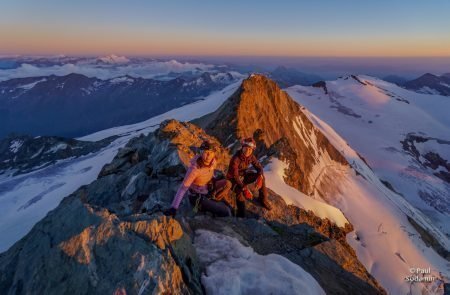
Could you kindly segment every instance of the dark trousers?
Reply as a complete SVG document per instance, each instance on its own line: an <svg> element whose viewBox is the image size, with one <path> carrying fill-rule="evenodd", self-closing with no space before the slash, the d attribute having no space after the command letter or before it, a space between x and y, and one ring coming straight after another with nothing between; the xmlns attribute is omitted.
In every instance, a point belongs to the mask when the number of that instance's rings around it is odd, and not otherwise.
<svg viewBox="0 0 450 295"><path fill-rule="evenodd" d="M210 212L216 216L223 217L232 216L232 212L229 205L223 201L219 201L208 198L210 194L215 196L219 195L221 198L225 199L225 195L228 195L231 188L231 183L224 179L220 180L214 181L214 191L210 191L209 195L203 195L189 193L189 199L192 206L196 206L198 202L198 207L199 211L204 212Z"/></svg>
<svg viewBox="0 0 450 295"><path fill-rule="evenodd" d="M235 194L236 192L236 198L237 216L240 217L245 217L246 207L246 203L245 205L246 198L245 198L241 188L232 180L230 181L232 182L234 189ZM254 172L246 172L243 177L243 183L246 185L254 183L257 179L259 175L258 173ZM268 196L267 189L265 184L265 180L263 178L263 183L261 188L258 190L260 200L263 202L267 202L268 198Z"/></svg>

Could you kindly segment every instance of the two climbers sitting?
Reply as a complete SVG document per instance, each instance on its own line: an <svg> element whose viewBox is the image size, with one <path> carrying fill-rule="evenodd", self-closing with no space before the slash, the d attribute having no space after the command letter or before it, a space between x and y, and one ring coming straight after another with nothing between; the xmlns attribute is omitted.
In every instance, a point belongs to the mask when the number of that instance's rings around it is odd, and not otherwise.
<svg viewBox="0 0 450 295"><path fill-rule="evenodd" d="M225 179L214 179L214 172L217 165L217 161L215 153L217 148L215 144L211 142L205 141L200 145L200 155L195 156L192 160L182 183L177 192L172 202L170 209L164 211L164 214L174 216L183 198L187 191L190 202L194 207L195 210L203 211L207 211L219 216L223 217L232 215L230 206L223 201L224 197L228 195L231 188L231 183Z"/></svg>
<svg viewBox="0 0 450 295"><path fill-rule="evenodd" d="M175 196L170 209L165 210L163 214L174 216L184 195L188 192L190 203L197 209L204 212L210 212L215 215L223 217L232 215L230 205L225 202L232 188L236 195L237 217L245 217L245 202L253 197L247 185L254 183L258 191L260 200L264 208L271 211L271 206L269 202L263 174L263 168L253 153L256 147L255 141L251 138L243 139L241 148L231 159L226 179L213 179L214 171L217 165L217 161L215 155L216 146L212 143L207 141L203 142L200 148L201 152L200 155L193 158L183 181ZM256 172L247 170L251 164Z"/></svg>

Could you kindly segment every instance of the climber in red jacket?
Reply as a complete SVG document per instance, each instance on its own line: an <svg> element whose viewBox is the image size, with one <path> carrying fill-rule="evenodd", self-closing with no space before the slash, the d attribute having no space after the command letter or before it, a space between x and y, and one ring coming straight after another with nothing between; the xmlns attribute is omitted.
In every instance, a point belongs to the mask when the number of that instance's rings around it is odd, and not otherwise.
<svg viewBox="0 0 450 295"><path fill-rule="evenodd" d="M232 158L230 162L227 175L227 179L231 182L236 195L237 215L239 217L245 217L245 199L252 199L252 194L247 186L248 185L254 183L259 193L259 197L263 207L270 211L272 208L268 200L268 196L263 173L263 168L253 153L256 147L256 144L253 138L247 138L242 141L242 147ZM256 172L248 170L251 164L256 171Z"/></svg>

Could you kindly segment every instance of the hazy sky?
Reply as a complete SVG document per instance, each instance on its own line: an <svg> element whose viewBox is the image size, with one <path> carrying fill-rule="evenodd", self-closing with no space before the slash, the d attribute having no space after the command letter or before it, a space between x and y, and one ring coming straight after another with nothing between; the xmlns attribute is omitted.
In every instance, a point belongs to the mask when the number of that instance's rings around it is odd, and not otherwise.
<svg viewBox="0 0 450 295"><path fill-rule="evenodd" d="M133 55L201 55L302 56L450 56L450 0L422 1L379 0L375 1L348 0L342 1L217 1L185 0L175 1L125 0L79 0L73 1L51 0L0 0L0 54L102 54L111 53Z"/></svg>

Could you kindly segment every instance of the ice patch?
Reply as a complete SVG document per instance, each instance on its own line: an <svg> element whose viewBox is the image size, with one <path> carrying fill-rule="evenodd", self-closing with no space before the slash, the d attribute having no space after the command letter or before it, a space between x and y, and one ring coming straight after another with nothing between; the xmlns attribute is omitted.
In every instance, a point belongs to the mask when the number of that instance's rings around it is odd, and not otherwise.
<svg viewBox="0 0 450 295"><path fill-rule="evenodd" d="M134 80L132 78L125 76L121 77L114 78L110 80L109 81L109 82L114 84L123 83L128 83L130 84L134 82Z"/></svg>
<svg viewBox="0 0 450 295"><path fill-rule="evenodd" d="M64 143L60 143L54 146L45 153L54 153L60 150L66 149L68 146L68 145Z"/></svg>
<svg viewBox="0 0 450 295"><path fill-rule="evenodd" d="M36 153L32 155L30 159L33 159L41 154L44 148L44 146L42 146Z"/></svg>
<svg viewBox="0 0 450 295"><path fill-rule="evenodd" d="M431 88L427 86L423 86L425 87L420 88L417 92L425 94L430 94L439 95L440 93L439 91L435 89L431 89Z"/></svg>
<svg viewBox="0 0 450 295"><path fill-rule="evenodd" d="M25 90L29 90L36 86L39 83L47 81L48 80L44 78L44 79L39 80L35 82L23 85L18 86L17 88L23 89Z"/></svg>
<svg viewBox="0 0 450 295"><path fill-rule="evenodd" d="M207 294L325 294L324 291L313 277L299 266L293 263L283 256L275 254L264 255L260 255L254 252L252 248L243 246L237 239L221 234L204 230L197 230L194 245L201 263L206 265L206 273L203 274L201 279Z"/></svg>
<svg viewBox="0 0 450 295"><path fill-rule="evenodd" d="M10 145L10 151L14 153L17 153L21 146L23 145L23 141L21 140L13 140Z"/></svg>

